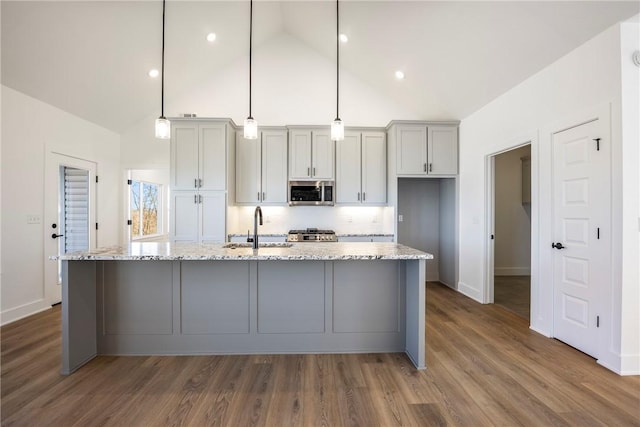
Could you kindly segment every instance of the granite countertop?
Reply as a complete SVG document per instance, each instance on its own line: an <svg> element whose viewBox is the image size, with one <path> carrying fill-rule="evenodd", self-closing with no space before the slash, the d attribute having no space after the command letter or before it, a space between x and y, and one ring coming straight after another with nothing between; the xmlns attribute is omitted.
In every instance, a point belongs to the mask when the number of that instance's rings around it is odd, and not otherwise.
<svg viewBox="0 0 640 427"><path fill-rule="evenodd" d="M289 247L278 246L272 247L262 247L255 251L251 247L225 248L225 244L174 243L162 242L133 242L127 246L102 248L85 252L74 253L51 258L71 261L94 260L104 261L109 260L321 260L376 260L433 259L433 255L400 244L384 242L380 243L361 242L347 243L334 242L330 243L294 243Z"/></svg>

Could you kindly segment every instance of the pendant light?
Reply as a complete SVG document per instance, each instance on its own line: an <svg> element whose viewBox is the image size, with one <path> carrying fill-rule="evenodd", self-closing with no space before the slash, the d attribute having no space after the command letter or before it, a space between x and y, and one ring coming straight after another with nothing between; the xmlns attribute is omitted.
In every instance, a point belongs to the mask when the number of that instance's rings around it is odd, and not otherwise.
<svg viewBox="0 0 640 427"><path fill-rule="evenodd" d="M155 137L159 139L169 139L171 134L170 129L170 122L164 115L164 74L165 30L165 0L163 0L162 27L162 53L161 76L161 114L159 118L155 120Z"/></svg>
<svg viewBox="0 0 640 427"><path fill-rule="evenodd" d="M331 139L337 141L344 140L344 125L339 116L339 47L340 43L339 24L339 0L336 0L336 41L337 45L336 53L337 51L336 60L336 117L331 124Z"/></svg>
<svg viewBox="0 0 640 427"><path fill-rule="evenodd" d="M253 0L250 0L250 12L249 57L249 115L244 121L244 139L257 139L258 135L258 125L257 121L253 118L251 113L252 99L252 30L253 2Z"/></svg>

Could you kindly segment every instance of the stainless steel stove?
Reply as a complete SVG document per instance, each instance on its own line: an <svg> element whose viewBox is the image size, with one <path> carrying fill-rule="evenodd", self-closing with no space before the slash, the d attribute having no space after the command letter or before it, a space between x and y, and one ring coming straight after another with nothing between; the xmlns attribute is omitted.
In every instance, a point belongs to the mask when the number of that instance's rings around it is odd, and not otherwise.
<svg viewBox="0 0 640 427"><path fill-rule="evenodd" d="M332 230L322 230L315 228L308 228L305 230L291 230L288 232L287 241L290 242L337 242L336 232Z"/></svg>

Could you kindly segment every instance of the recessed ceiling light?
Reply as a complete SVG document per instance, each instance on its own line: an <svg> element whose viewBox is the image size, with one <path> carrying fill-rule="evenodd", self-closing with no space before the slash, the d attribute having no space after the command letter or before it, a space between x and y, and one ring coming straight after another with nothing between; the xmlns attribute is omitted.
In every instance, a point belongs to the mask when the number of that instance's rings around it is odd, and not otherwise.
<svg viewBox="0 0 640 427"><path fill-rule="evenodd" d="M395 72L395 77L399 80L401 80L405 78L405 73L402 71L399 70Z"/></svg>
<svg viewBox="0 0 640 427"><path fill-rule="evenodd" d="M345 34L340 34L339 37L340 41L344 43L348 42L348 36Z"/></svg>
<svg viewBox="0 0 640 427"><path fill-rule="evenodd" d="M157 69L151 69L148 73L148 74L151 78L155 78L159 76L159 70Z"/></svg>
<svg viewBox="0 0 640 427"><path fill-rule="evenodd" d="M214 33L209 33L206 37L207 41L210 42L214 42L216 39L216 34Z"/></svg>

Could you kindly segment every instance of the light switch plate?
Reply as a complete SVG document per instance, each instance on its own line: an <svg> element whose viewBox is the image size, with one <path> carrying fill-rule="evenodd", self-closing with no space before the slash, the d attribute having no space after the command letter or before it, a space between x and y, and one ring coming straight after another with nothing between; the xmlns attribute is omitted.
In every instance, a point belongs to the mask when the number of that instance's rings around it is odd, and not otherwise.
<svg viewBox="0 0 640 427"><path fill-rule="evenodd" d="M41 222L41 217L38 215L27 215L27 224L40 224Z"/></svg>

